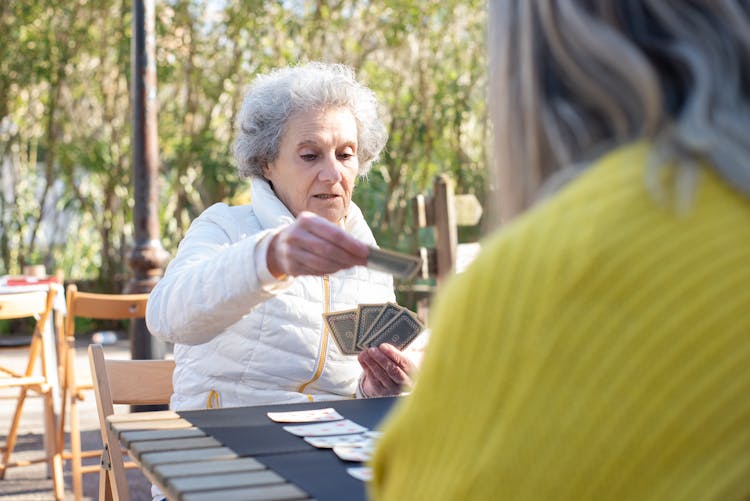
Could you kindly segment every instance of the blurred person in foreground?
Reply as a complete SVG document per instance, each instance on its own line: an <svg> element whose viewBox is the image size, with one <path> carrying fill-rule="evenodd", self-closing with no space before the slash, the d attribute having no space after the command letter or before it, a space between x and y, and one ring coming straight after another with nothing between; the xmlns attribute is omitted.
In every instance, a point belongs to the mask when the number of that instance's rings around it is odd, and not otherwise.
<svg viewBox="0 0 750 501"><path fill-rule="evenodd" d="M167 271L152 292L146 309L149 332L175 345L174 393L169 406L176 410L302 402L397 394L410 383L413 362L396 348L386 344L366 350L358 358L341 354L324 325L322 313L355 308L357 304L394 301L392 276L365 269L369 245L375 245L374 237L358 207L351 200L356 178L366 174L384 146L387 134L379 117L374 93L355 79L352 69L343 65L312 63L280 69L256 78L246 94L238 119L234 152L240 175L252 177L251 204L231 207L222 203L214 204L193 221Z"/></svg>
<svg viewBox="0 0 750 501"><path fill-rule="evenodd" d="M589 499L676 500L750 500L750 44L750 5L737 0L493 1L489 3L490 100L495 123L495 168L503 215L516 217L483 244L483 251L467 272L456 277L436 303L431 340L412 394L390 415L373 459L374 475L370 493L377 500ZM547 196L525 210L543 191Z"/></svg>

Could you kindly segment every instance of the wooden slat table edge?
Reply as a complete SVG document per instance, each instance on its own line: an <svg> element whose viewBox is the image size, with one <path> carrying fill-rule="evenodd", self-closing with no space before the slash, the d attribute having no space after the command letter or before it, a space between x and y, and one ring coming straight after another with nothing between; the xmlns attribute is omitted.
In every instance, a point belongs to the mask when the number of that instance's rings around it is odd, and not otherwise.
<svg viewBox="0 0 750 501"><path fill-rule="evenodd" d="M186 463L198 460L221 459L235 459L239 457L230 449L226 447L220 447L216 448L211 448L192 450L189 455L184 451L155 452L142 454L139 460L142 465L150 469L160 464L167 464L184 462Z"/></svg>
<svg viewBox="0 0 750 501"><path fill-rule="evenodd" d="M119 440L147 478L163 492L169 501L234 500L285 500L311 499L308 494L253 458L237 456L231 449L207 443L200 438L210 438L216 445L220 444L173 411L156 411L112 416L107 417L108 426L117 434ZM220 488L198 489L180 493L171 486L174 480L180 485L179 479L198 476L187 472L201 464L201 476L223 476L239 480L223 484ZM280 482L249 486L242 482L240 474L247 473L251 475L265 473L276 476ZM179 443L198 439L199 448L182 448ZM182 473L166 476L159 473L160 468L169 471L182 468ZM160 451L144 450L139 453L134 444L147 444L146 448L156 447Z"/></svg>
<svg viewBox="0 0 750 501"><path fill-rule="evenodd" d="M126 414L114 414L107 417L107 421L111 423L129 422L136 421L152 421L164 419L180 419L179 414L173 411L167 410L163 411L137 412Z"/></svg>
<svg viewBox="0 0 750 501"><path fill-rule="evenodd" d="M202 492L209 491L218 493L223 490L240 489L250 489L254 487L262 487L287 483L286 479L269 469L244 472L236 472L216 475L210 474L188 477L181 477L169 479L166 483L168 491L175 497L183 496L193 492Z"/></svg>
<svg viewBox="0 0 750 501"><path fill-rule="evenodd" d="M196 461L187 463L171 463L154 466L153 472L160 480L166 484L169 479L178 478L184 476L238 472L243 471L257 471L267 469L265 465L253 458L247 457L241 457L234 459L216 459Z"/></svg>
<svg viewBox="0 0 750 501"><path fill-rule="evenodd" d="M145 454L159 452L176 452L181 451L189 453L190 451L211 448L217 448L223 445L212 437L206 436L202 437L171 439L161 439L132 442L128 448L130 455L139 459Z"/></svg>
<svg viewBox="0 0 750 501"><path fill-rule="evenodd" d="M122 432L129 431L143 431L165 429L182 429L195 427L190 422L181 418L179 419L159 419L150 421L146 420L137 420L129 421L111 422L108 417L108 426L117 434L118 438Z"/></svg>
<svg viewBox="0 0 750 501"><path fill-rule="evenodd" d="M247 457L236 457L229 459L217 458L202 460L173 463L166 463L148 468L135 459L141 470L149 481L156 485L169 501L185 501L207 499L218 499L229 501L233 499L274 501L311 500L310 496L296 485L290 483L255 459ZM199 465L219 465L224 463L228 464L237 463L248 468L239 472L267 472L279 478L282 482L276 483L271 483L255 486L240 486L236 484L228 484L218 489L201 489L184 492L179 492L173 488L171 481L180 475L165 477L159 474L159 468L164 467L168 468L181 467L186 471L190 468ZM200 468L205 473L200 476L210 476L214 475L210 468ZM228 468L226 472L231 472L232 468Z"/></svg>
<svg viewBox="0 0 750 501"><path fill-rule="evenodd" d="M285 483L253 488L231 489L208 492L204 491L187 493L179 497L177 501L282 501L311 500L310 496L301 489L295 485L290 483Z"/></svg>
<svg viewBox="0 0 750 501"><path fill-rule="evenodd" d="M147 430L146 431L138 430L120 432L119 439L122 445L129 449L131 443L136 442L152 440L166 440L182 438L190 438L203 437L207 436L200 428L179 428L177 429Z"/></svg>
<svg viewBox="0 0 750 501"><path fill-rule="evenodd" d="M152 484L156 486L159 490L167 496L167 501L177 501L173 498L170 498L167 494L167 489L165 484L161 481L149 470L143 467L143 466L137 459L133 458L131 459L138 465L139 469Z"/></svg>

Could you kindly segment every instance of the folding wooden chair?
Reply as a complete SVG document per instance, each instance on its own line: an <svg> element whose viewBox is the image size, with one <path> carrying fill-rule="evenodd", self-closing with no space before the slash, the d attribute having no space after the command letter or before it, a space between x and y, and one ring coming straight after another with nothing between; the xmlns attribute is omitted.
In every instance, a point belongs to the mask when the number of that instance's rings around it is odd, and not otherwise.
<svg viewBox="0 0 750 501"><path fill-rule="evenodd" d="M114 414L114 404L145 405L168 404L173 391L172 378L175 364L173 360L111 360L105 359L102 345L92 344L89 348L89 357L100 423L102 439L104 446L100 468L99 500L129 501L130 497L125 472L125 468L138 466L131 461L125 462L117 435L107 425L106 418Z"/></svg>
<svg viewBox="0 0 750 501"><path fill-rule="evenodd" d="M11 467L27 465L40 462L47 462L52 476L56 499L62 499L64 494L64 483L61 456L57 449L56 422L54 407L53 392L57 390L50 384L47 374L47 354L55 352L55 348L46 346L51 339L45 340L44 331L51 315L55 292L55 288L50 288L46 291L0 294L0 319L11 319L35 317L36 323L30 345L24 349L29 350L25 371L20 373L7 366L0 365L0 388L20 387L20 392L4 449L0 471L0 479L4 478L5 472ZM22 461L10 462L10 457L14 450L23 408L29 390L43 397L46 441L46 455L42 458ZM40 370L36 371L36 362L40 360Z"/></svg>
<svg viewBox="0 0 750 501"><path fill-rule="evenodd" d="M75 318L84 318L114 320L137 319L144 318L149 293L135 294L106 294L79 292L73 283L66 289L67 313L65 325L65 342L62 347L61 361L63 360L62 378L63 404L58 435L58 447L64 460L72 460L72 478L73 490L76 501L82 500L82 474L99 472L99 465L82 465L83 458L101 456L101 449L82 451L78 407L78 401L84 398L84 391L94 389L91 376L88 372L81 374L77 373L75 361ZM70 450L65 450L65 435L66 409L69 405Z"/></svg>

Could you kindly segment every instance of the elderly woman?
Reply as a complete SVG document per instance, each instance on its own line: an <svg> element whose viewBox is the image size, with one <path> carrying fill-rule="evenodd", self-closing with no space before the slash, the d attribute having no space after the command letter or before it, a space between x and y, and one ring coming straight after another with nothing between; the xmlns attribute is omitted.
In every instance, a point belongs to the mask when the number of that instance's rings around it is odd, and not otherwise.
<svg viewBox="0 0 750 501"><path fill-rule="evenodd" d="M373 498L380 500L750 500L750 70L750 8L745 0L567 0L496 0L489 3L491 98L502 209L508 224L483 244L483 252L436 303L431 342L414 389L386 426L374 459ZM558 190L534 205L543 186L547 193L551 182Z"/></svg>
<svg viewBox="0 0 750 501"><path fill-rule="evenodd" d="M252 178L251 204L231 207L219 202L206 210L192 224L164 276L151 293L147 311L147 325L152 334L175 344L174 394L170 406L177 410L313 401L398 394L409 383L413 364L403 353L388 344L366 350L357 357L343 355L333 343L322 318L323 313L354 308L359 304L393 301L392 277L365 268L369 246L376 242L358 207L351 200L356 178L365 175L383 147L387 137L373 92L356 81L350 67L312 63L283 69L258 77L247 93L237 123L235 157L241 174Z"/></svg>

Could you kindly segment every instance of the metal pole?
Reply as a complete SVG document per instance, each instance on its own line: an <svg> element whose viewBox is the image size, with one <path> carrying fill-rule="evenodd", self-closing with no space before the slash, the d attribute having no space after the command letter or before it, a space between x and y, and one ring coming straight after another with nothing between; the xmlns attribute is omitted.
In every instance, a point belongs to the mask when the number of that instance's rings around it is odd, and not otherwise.
<svg viewBox="0 0 750 501"><path fill-rule="evenodd" d="M154 0L133 0L132 77L133 141L134 213L133 217L135 244L128 262L133 271L133 277L126 287L126 291L131 293L150 292L163 273L163 267L167 257L159 239L158 200L158 170L159 166L157 124L157 88L155 54L155 19ZM166 352L166 346L148 333L144 320L131 321L131 355L133 359L163 358Z"/></svg>

